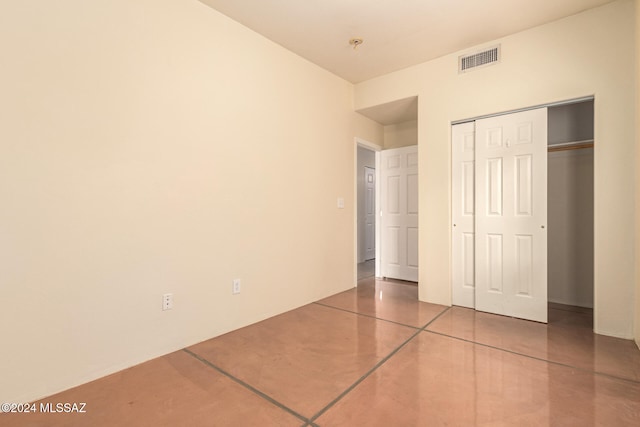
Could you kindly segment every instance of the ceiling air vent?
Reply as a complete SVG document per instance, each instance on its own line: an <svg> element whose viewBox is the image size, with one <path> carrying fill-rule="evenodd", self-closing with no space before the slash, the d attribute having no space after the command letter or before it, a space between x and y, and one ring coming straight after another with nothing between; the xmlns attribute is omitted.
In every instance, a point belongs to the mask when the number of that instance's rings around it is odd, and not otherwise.
<svg viewBox="0 0 640 427"><path fill-rule="evenodd" d="M491 48L476 53L460 56L458 61L459 67L459 73L463 73L477 68L490 65L499 62L500 58L500 44Z"/></svg>

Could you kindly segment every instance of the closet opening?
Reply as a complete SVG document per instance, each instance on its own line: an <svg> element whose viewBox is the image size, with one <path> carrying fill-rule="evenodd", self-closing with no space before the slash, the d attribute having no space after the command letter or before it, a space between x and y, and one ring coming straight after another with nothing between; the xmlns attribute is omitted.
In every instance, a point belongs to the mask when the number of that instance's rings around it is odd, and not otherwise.
<svg viewBox="0 0 640 427"><path fill-rule="evenodd" d="M549 308L592 314L594 306L594 99L584 99L482 117L452 124L452 304L487 312L547 323Z"/></svg>
<svg viewBox="0 0 640 427"><path fill-rule="evenodd" d="M593 310L594 300L594 100L584 102L548 107L548 201L547 205L548 227L548 300L551 307L563 308L578 307Z"/></svg>

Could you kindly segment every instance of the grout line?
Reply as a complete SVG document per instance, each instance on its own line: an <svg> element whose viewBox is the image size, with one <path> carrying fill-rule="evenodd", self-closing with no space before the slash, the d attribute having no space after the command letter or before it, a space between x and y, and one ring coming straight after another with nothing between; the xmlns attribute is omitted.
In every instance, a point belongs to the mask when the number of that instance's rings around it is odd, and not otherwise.
<svg viewBox="0 0 640 427"><path fill-rule="evenodd" d="M420 327L421 331L424 331L429 326L452 308L454 306L450 306L448 307L444 307L446 308L421 328Z"/></svg>
<svg viewBox="0 0 640 427"><path fill-rule="evenodd" d="M335 398L327 405L317 413L311 417L310 421L314 421L322 415L356 387L378 368L381 366L414 338L423 331L420 329L415 331L412 335L389 354L386 356L373 367L357 380L343 392Z"/></svg>
<svg viewBox="0 0 640 427"><path fill-rule="evenodd" d="M454 336L439 332L424 329L424 332L426 332L442 336L469 343L480 346L520 356L539 361L552 364L577 370L586 373L598 375L635 384L640 384L640 381L621 377L597 371L594 371L565 363L546 359L498 347L491 345L473 341L463 338Z"/></svg>
<svg viewBox="0 0 640 427"><path fill-rule="evenodd" d="M183 351L190 355L201 362L217 371L228 378L259 396L303 421L305 426L310 424L310 420L271 397L265 393L259 390L247 383L234 376L202 357L188 349L184 347Z"/></svg>
<svg viewBox="0 0 640 427"><path fill-rule="evenodd" d="M316 414L310 418L309 422L313 424L313 422L330 409L343 398L354 389L375 371L401 350L405 346L423 331L428 326L451 308L452 307L447 307L439 314L421 328L420 328L415 332L406 340L393 350L351 385Z"/></svg>
<svg viewBox="0 0 640 427"><path fill-rule="evenodd" d="M311 303L314 304L333 309L349 313L382 321L402 326L408 327L414 329L422 329L418 326L419 327L398 322L377 317L372 315L361 313L354 311L338 307L333 306L318 302Z"/></svg>

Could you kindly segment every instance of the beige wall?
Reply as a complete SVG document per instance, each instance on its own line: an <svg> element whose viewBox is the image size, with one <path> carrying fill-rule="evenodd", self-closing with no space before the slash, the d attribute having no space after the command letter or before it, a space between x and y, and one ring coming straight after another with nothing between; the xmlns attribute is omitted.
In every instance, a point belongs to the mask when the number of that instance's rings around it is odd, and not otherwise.
<svg viewBox="0 0 640 427"><path fill-rule="evenodd" d="M635 43L636 65L636 78L635 82L636 104L636 165L640 165L640 0L635 0ZM635 299L635 341L640 349L640 249L636 251L636 276ZM640 167L636 167L636 239L636 248L640 248L640 171Z"/></svg>
<svg viewBox="0 0 640 427"><path fill-rule="evenodd" d="M502 59L500 64L459 75L457 71L457 59L460 52L356 85L356 110L416 95L420 96L418 109L420 180L420 299L443 304L451 304L450 255L450 122L457 120L591 95L595 95L595 309L595 330L599 333L628 338L633 337L635 262L635 239L628 225L634 223L634 189L628 184L635 179L634 151L635 121L634 80L634 17L632 0L624 0L498 40L502 45Z"/></svg>
<svg viewBox="0 0 640 427"><path fill-rule="evenodd" d="M384 149L400 148L408 146L417 145L418 141L418 131L417 120L410 121L384 126Z"/></svg>
<svg viewBox="0 0 640 427"><path fill-rule="evenodd" d="M352 287L354 283L354 136L382 144L382 127L353 112L353 86L287 51L194 0L41 0L4 2L0 15L2 65L0 69L0 227L2 334L0 401L30 401L164 354ZM174 293L174 310L161 312L161 294ZM231 279L242 278L242 294L231 296ZM336 209L336 197L345 197L346 209Z"/></svg>

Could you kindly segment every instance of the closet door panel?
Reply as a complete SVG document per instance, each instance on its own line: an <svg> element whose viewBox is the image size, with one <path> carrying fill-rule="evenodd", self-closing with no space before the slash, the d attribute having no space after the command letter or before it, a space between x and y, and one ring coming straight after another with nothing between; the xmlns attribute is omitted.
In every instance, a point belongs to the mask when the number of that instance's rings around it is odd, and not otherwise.
<svg viewBox="0 0 640 427"><path fill-rule="evenodd" d="M543 322L547 322L547 241L546 237L547 149L547 112L545 108L477 120L476 125L476 203L475 230L476 234L475 307L479 310Z"/></svg>
<svg viewBox="0 0 640 427"><path fill-rule="evenodd" d="M486 263L485 267L487 274L487 285L489 293L499 294L503 293L504 260L503 255L503 236L500 234L486 234Z"/></svg>
<svg viewBox="0 0 640 427"><path fill-rule="evenodd" d="M475 228L474 224L475 210L475 126L474 122L470 122L452 126L452 264L452 301L454 305L462 306L471 308L475 308Z"/></svg>
<svg viewBox="0 0 640 427"><path fill-rule="evenodd" d="M459 196L462 201L462 208L461 215L471 217L473 217L475 209L475 187L474 183L475 179L475 166L473 161L462 162L462 173L460 189L461 193Z"/></svg>
<svg viewBox="0 0 640 427"><path fill-rule="evenodd" d="M461 233L462 239L461 245L462 249L462 258L461 262L462 272L461 276L463 280L462 285L464 287L473 289L475 281L475 238L474 233Z"/></svg>
<svg viewBox="0 0 640 427"><path fill-rule="evenodd" d="M517 274L516 278L517 286L516 291L517 295L521 296L532 297L533 276L533 236L529 235L515 235L516 257L516 264Z"/></svg>
<svg viewBox="0 0 640 427"><path fill-rule="evenodd" d="M502 193L503 185L502 158L487 159L486 171L487 175L486 182L486 190L485 195L486 199L487 215L495 217L502 216L502 208L503 204Z"/></svg>
<svg viewBox="0 0 640 427"><path fill-rule="evenodd" d="M516 210L515 215L520 216L531 216L533 211L533 201L532 196L533 184L532 167L533 155L524 155L522 156L517 156L515 160L516 164L515 178L516 180L515 206Z"/></svg>

